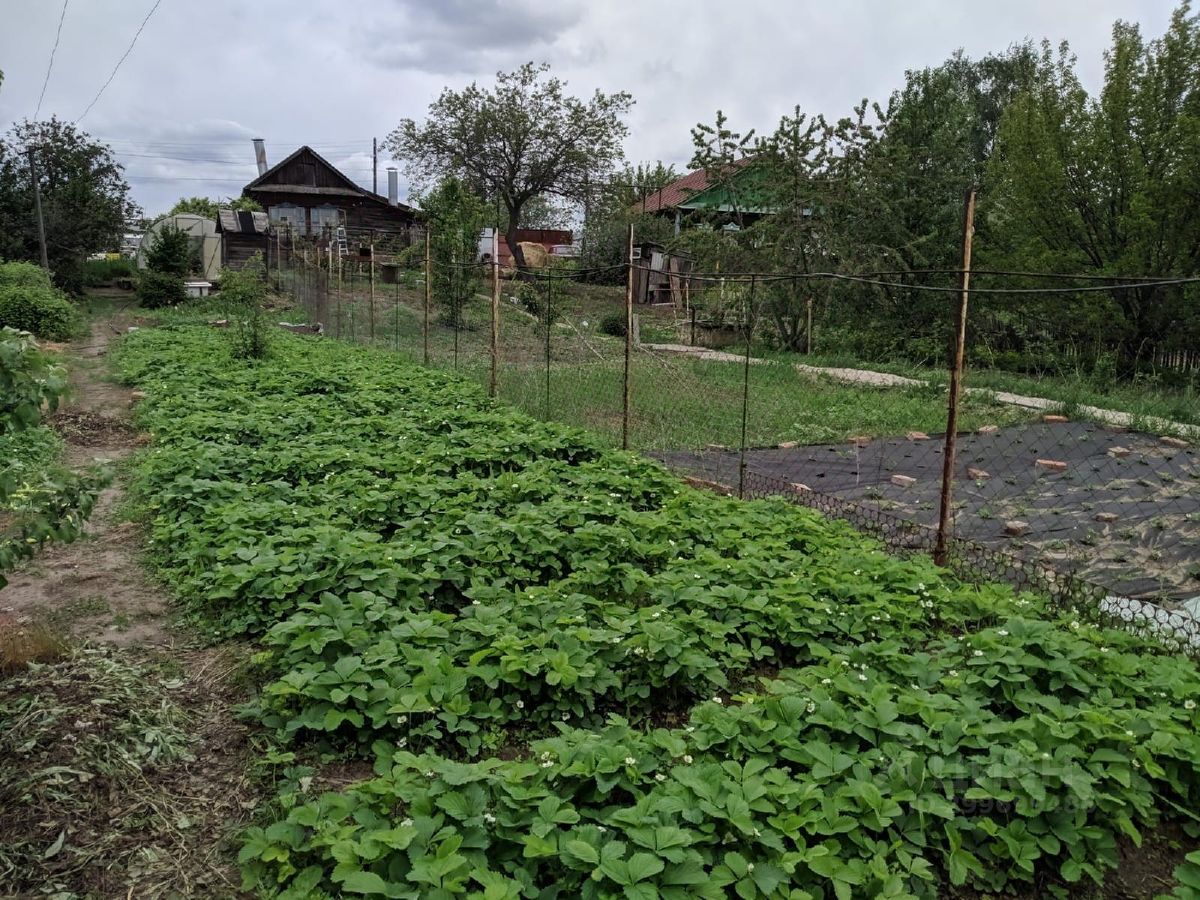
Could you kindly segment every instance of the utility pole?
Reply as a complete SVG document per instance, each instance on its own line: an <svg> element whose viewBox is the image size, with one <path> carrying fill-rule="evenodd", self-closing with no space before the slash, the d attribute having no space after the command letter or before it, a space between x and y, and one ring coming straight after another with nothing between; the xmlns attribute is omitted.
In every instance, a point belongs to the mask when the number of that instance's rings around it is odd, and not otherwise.
<svg viewBox="0 0 1200 900"><path fill-rule="evenodd" d="M49 270L47 247L43 217L40 190L40 181L38 176L34 148L29 148L28 154L35 205L35 212L40 250L41 265L44 269Z"/></svg>
<svg viewBox="0 0 1200 900"><path fill-rule="evenodd" d="M373 184L373 193L378 194L377 173L377 166L378 160L377 149L377 139L373 137L372 142L372 162Z"/></svg>

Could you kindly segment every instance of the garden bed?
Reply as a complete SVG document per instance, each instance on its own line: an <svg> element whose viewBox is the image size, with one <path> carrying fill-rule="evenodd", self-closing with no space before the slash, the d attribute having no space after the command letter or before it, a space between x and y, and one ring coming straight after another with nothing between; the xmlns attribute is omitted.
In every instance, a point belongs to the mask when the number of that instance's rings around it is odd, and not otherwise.
<svg viewBox="0 0 1200 900"><path fill-rule="evenodd" d="M133 334L122 349L121 366L149 395L138 414L156 441L140 465L136 497L152 522L156 562L186 605L225 632L259 635L257 717L285 749L375 759L374 778L319 794L305 768L285 772L268 823L246 832L241 858L249 885L286 897L768 897L935 896L951 890L1036 892L1103 877L1121 862L1121 842L1175 823L1194 841L1186 811L1200 803L1200 740L1196 733L1200 676L1194 663L1076 613L1062 620L1040 597L960 584L926 561L893 559L848 526L780 501L744 503L691 489L655 463L606 450L580 432L533 420L489 401L476 386L372 352L280 333L265 364L233 363L221 333L188 327Z"/></svg>

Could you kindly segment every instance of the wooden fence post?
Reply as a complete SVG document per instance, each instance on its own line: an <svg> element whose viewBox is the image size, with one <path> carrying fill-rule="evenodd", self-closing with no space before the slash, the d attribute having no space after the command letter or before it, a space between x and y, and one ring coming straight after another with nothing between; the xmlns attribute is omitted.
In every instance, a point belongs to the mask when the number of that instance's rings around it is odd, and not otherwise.
<svg viewBox="0 0 1200 900"><path fill-rule="evenodd" d="M492 255L492 276L491 321L491 365L489 387L489 393L492 398L497 397L498 387L499 343L500 321L500 270L498 254L498 228L493 228Z"/></svg>
<svg viewBox="0 0 1200 900"><path fill-rule="evenodd" d="M974 213L977 189L970 187L965 196L962 236L962 260L960 276L960 293L955 322L955 348L951 366L938 527L933 558L938 565L947 565L950 534L952 528L952 493L954 474L959 401L961 396L965 353L965 335L967 323Z"/></svg>
<svg viewBox="0 0 1200 900"><path fill-rule="evenodd" d="M628 451L631 408L631 365L633 341L633 305L634 283L634 263L633 258L634 232L633 223L628 225L627 248L627 278L625 304L625 348L623 382L622 448Z"/></svg>
<svg viewBox="0 0 1200 900"><path fill-rule="evenodd" d="M430 361L429 348L429 321L431 294L431 243L430 228L427 223L425 231L425 275L423 321L422 331L423 343L423 362L427 367Z"/></svg>

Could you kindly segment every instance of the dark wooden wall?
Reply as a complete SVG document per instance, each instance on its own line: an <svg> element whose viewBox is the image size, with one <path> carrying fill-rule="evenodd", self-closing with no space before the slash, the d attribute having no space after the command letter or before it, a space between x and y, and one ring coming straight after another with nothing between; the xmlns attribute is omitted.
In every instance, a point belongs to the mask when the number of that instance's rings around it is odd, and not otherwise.
<svg viewBox="0 0 1200 900"><path fill-rule="evenodd" d="M233 269L240 269L257 253L261 253L264 261L266 261L268 249L268 237L264 234L246 234L225 232L223 236L223 266Z"/></svg>

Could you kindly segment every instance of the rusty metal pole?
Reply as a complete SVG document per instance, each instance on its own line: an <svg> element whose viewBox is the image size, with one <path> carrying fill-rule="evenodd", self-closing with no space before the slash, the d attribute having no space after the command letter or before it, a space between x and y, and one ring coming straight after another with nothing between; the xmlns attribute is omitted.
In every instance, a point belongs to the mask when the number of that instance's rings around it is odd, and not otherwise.
<svg viewBox="0 0 1200 900"><path fill-rule="evenodd" d="M951 366L938 527L934 552L935 563L945 566L948 561L948 546L952 525L952 492L954 473L959 400L961 396L965 353L965 337L967 322L974 215L977 189L970 187L965 196L962 235L962 257L960 277L960 294L956 313L954 354Z"/></svg>
<svg viewBox="0 0 1200 900"><path fill-rule="evenodd" d="M498 253L498 229L493 229L492 254L492 287L491 310L491 365L489 391L491 397L496 397L498 392L499 338L500 330L500 273Z"/></svg>
<svg viewBox="0 0 1200 900"><path fill-rule="evenodd" d="M633 333L633 308L634 276L633 255L634 233L633 223L628 226L627 247L627 279L625 305L625 348L623 382L622 449L629 450L629 433L631 409L631 368Z"/></svg>
<svg viewBox="0 0 1200 900"><path fill-rule="evenodd" d="M430 361L429 348L429 318L431 299L431 241L429 225L425 231L425 275L423 321L422 329L423 345L423 362L427 367Z"/></svg>

